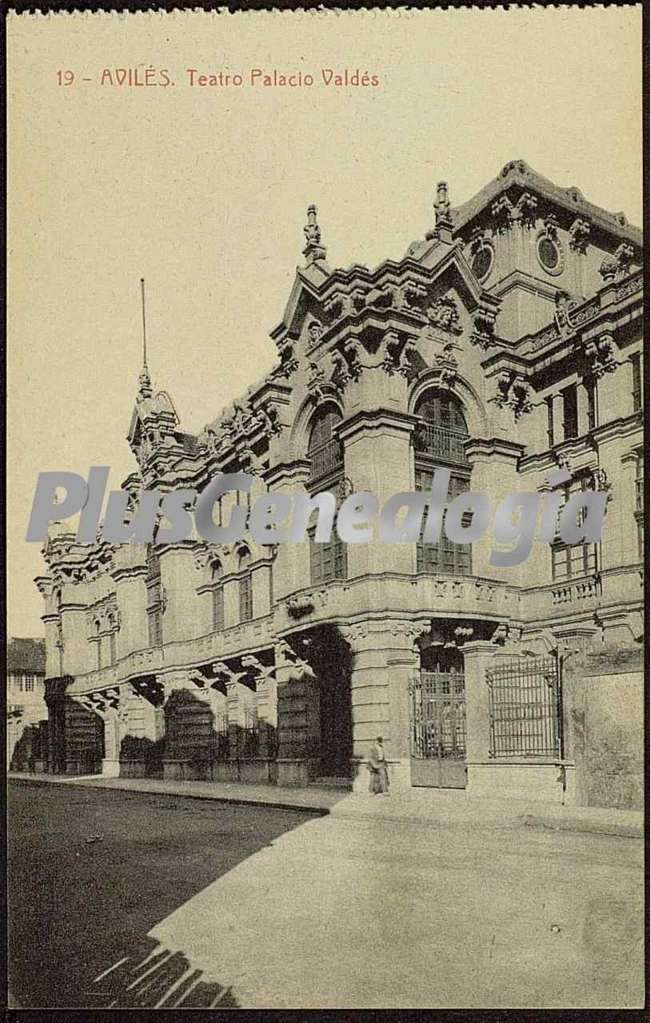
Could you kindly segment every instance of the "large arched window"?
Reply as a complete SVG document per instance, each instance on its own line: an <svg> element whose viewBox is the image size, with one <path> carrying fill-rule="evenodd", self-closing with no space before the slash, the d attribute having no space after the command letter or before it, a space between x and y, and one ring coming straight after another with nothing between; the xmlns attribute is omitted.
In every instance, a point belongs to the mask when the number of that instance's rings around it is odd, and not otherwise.
<svg viewBox="0 0 650 1023"><path fill-rule="evenodd" d="M456 396L446 391L429 390L421 397L416 406L415 413L420 420L415 432L415 446L416 454L434 458L438 461L458 465L468 465L465 453L465 444L469 437L466 421L462 405Z"/></svg>
<svg viewBox="0 0 650 1023"><path fill-rule="evenodd" d="M414 412L420 421L415 430L414 442L416 490L426 491L430 490L435 466L445 466L451 470L449 490L450 499L468 490L470 485L470 466L465 453L465 445L469 437L465 416L461 402L451 392L431 389L419 399ZM416 556L416 569L418 573L431 574L466 575L471 573L471 545L453 543L445 537L444 528L437 544L418 542Z"/></svg>
<svg viewBox="0 0 650 1023"><path fill-rule="evenodd" d="M310 462L310 478L309 489L313 495L326 490L335 495L338 504L343 498L344 461L342 444L336 435L336 429L341 420L341 414L335 405L327 404L315 414L312 422L308 450ZM310 543L310 560L311 582L316 585L347 576L346 547L334 529L328 542L316 542L314 537L315 527L311 527L308 532Z"/></svg>
<svg viewBox="0 0 650 1023"><path fill-rule="evenodd" d="M223 567L219 561L215 561L212 566L211 574L212 588L212 625L213 631L221 631L224 627L224 606L222 576L223 576Z"/></svg>
<svg viewBox="0 0 650 1023"><path fill-rule="evenodd" d="M253 619L253 600L251 562L251 554L248 548L244 547L240 549L238 561L238 569L241 574L239 584L239 599L240 621L243 622Z"/></svg>

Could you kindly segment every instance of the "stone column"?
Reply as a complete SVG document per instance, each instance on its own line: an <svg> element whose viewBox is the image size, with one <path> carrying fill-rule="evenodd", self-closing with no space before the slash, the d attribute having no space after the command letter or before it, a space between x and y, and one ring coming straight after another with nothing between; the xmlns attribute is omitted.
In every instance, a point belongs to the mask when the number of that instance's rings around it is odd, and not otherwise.
<svg viewBox="0 0 650 1023"><path fill-rule="evenodd" d="M63 646L63 665L64 673L75 676L97 668L95 647L88 643L87 639L86 618L86 604L78 600L78 588L69 583L62 587L61 612Z"/></svg>
<svg viewBox="0 0 650 1023"><path fill-rule="evenodd" d="M48 772L56 774L65 773L66 738L65 729L65 694L67 687L74 681L70 675L46 679L44 697L48 710Z"/></svg>
<svg viewBox="0 0 650 1023"><path fill-rule="evenodd" d="M317 774L320 747L320 698L315 673L309 664L295 655L286 642L280 642L275 647L277 708L277 781L279 786L306 785Z"/></svg>
<svg viewBox="0 0 650 1023"><path fill-rule="evenodd" d="M577 381L576 389L577 401L578 437L588 433L589 429L588 420L588 383L583 379Z"/></svg>
<svg viewBox="0 0 650 1023"><path fill-rule="evenodd" d="M189 540L163 546L160 559L161 571L161 582L166 598L163 636L165 644L196 637L202 634L202 604L196 588L197 584L193 541Z"/></svg>
<svg viewBox="0 0 650 1023"><path fill-rule="evenodd" d="M120 614L120 626L117 636L117 656L118 660L135 651L146 649L149 645L148 634L146 577L146 548L142 545L126 543L117 545L114 555L114 565L112 576L115 582L116 597Z"/></svg>
<svg viewBox="0 0 650 1023"><path fill-rule="evenodd" d="M289 594L309 586L311 582L309 541L298 543L287 543L279 544L276 558L273 563L273 599L276 604ZM294 499L298 496L308 494L310 463L302 458L275 464L264 474L269 491L278 494L287 494Z"/></svg>
<svg viewBox="0 0 650 1023"><path fill-rule="evenodd" d="M367 792L368 778L365 763L372 742L381 734L384 741L391 785L397 791L410 788L410 702L409 685L420 667L420 655L416 640L430 628L430 620L413 622L389 621L355 624L341 627L341 631L352 650L351 698L352 702L354 791Z"/></svg>
<svg viewBox="0 0 650 1023"><path fill-rule="evenodd" d="M377 381L395 390L405 404L399 406L399 412L394 408L359 412L348 419L339 428L339 434L344 443L345 455L345 475L350 481L355 492L369 491L377 496L380 508L396 493L414 491L414 465L411 438L416 419L402 411L406 404L406 381L400 376L391 378L381 369L365 370L358 382L349 385L351 391L366 385L373 374L377 374ZM347 545L347 577L351 579L357 576L384 571L410 573L414 570L414 545L410 543L386 543L378 539L376 519L373 542Z"/></svg>
<svg viewBox="0 0 650 1023"><path fill-rule="evenodd" d="M255 689L258 725L259 729L259 744L258 757L264 760L275 759L278 716L277 709L277 682L275 678L275 665L266 667L253 655L242 657L242 667L250 669L255 679Z"/></svg>
<svg viewBox="0 0 650 1023"><path fill-rule="evenodd" d="M466 447L467 457L471 464L471 490L476 493L483 493L488 495L492 509L509 494L522 489L521 480L517 472L518 462L525 450L523 445L513 441L493 438L489 440L477 439L469 441ZM494 579L499 579L509 584L518 584L521 566L502 568L490 564L490 557L494 543L493 527L486 529L482 537L472 544L472 575Z"/></svg>
<svg viewBox="0 0 650 1023"><path fill-rule="evenodd" d="M198 721L198 729L194 735L194 717L204 717L200 714L202 698L190 671L186 670L177 670L160 677L164 685L165 697L165 728L167 740L163 762L163 775L165 779L184 780L196 777L192 761L196 739L201 739L205 730ZM176 693L188 693L187 706L182 705L171 719L170 699L174 703Z"/></svg>
<svg viewBox="0 0 650 1023"><path fill-rule="evenodd" d="M553 428L554 446L565 440L564 431L564 410L563 397L561 393L553 394L552 400L553 416Z"/></svg>
<svg viewBox="0 0 650 1023"><path fill-rule="evenodd" d="M492 643L484 641L471 641L463 644L465 682L467 787L469 793L489 794L489 780L486 787L484 774L491 769L492 763L489 758L490 739L489 689L486 679L486 673L494 663L494 658L500 649Z"/></svg>

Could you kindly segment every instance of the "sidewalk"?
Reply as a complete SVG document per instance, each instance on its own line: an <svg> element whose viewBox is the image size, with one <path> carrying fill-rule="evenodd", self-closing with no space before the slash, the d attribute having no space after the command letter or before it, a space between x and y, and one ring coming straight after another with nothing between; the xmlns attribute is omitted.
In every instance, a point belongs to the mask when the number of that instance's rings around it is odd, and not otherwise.
<svg viewBox="0 0 650 1023"><path fill-rule="evenodd" d="M351 793L344 790L310 786L306 788L282 788L274 786L194 781L165 781L151 778L141 779L111 778L94 775L88 776L39 775L27 773L10 773L8 778L38 784L69 785L88 788L105 788L136 792L182 796L238 805L265 806L340 818L416 824L439 828L471 825L478 828L534 827L633 838L643 838L643 813L639 811L574 806L510 799L491 799L471 797L463 790L415 789L386 797Z"/></svg>

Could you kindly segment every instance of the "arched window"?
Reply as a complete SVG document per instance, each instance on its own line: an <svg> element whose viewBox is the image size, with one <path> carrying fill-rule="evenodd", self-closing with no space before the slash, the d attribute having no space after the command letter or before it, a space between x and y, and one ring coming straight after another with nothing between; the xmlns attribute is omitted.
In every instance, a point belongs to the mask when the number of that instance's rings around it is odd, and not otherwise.
<svg viewBox="0 0 650 1023"><path fill-rule="evenodd" d="M342 445L336 434L336 429L342 418L338 409L331 404L325 406L316 413L312 421L308 450L310 462L310 490L313 495L326 490L335 495L338 504L343 498L344 462ZM347 576L347 563L346 546L333 529L329 542L317 543L314 538L315 526L309 529L311 582L316 585Z"/></svg>
<svg viewBox="0 0 650 1023"><path fill-rule="evenodd" d="M252 588L251 553L246 547L240 549L238 561L238 569L240 573L239 592L239 598L240 622L252 620L253 616L253 593Z"/></svg>
<svg viewBox="0 0 650 1023"><path fill-rule="evenodd" d="M211 575L212 579L212 625L213 631L221 631L224 627L224 607L222 578L223 574L223 567L219 561L215 561L212 565Z"/></svg>
<svg viewBox="0 0 650 1023"><path fill-rule="evenodd" d="M470 466L465 453L465 444L469 437L463 406L456 396L447 391L431 389L420 398L414 411L421 421L416 427L414 441L416 491L430 491L435 466L446 466L451 470L449 493L451 499L468 490L470 485ZM435 544L418 542L416 554L416 572L424 574L471 575L471 545L454 543L446 538L443 527L439 542Z"/></svg>
<svg viewBox="0 0 650 1023"><path fill-rule="evenodd" d="M469 437L466 421L462 405L456 396L446 391L431 390L426 392L417 403L414 414L421 420L415 431L415 449L417 455L429 456L439 461L466 466L465 444Z"/></svg>
<svg viewBox="0 0 650 1023"><path fill-rule="evenodd" d="M163 609L160 557L151 544L147 551L147 577L146 581L147 593L148 638L150 647L155 647L163 645L162 617Z"/></svg>
<svg viewBox="0 0 650 1023"><path fill-rule="evenodd" d="M97 668L100 669L102 666L102 640L100 634L100 623L97 618L94 622L94 632L96 639Z"/></svg>
<svg viewBox="0 0 650 1023"><path fill-rule="evenodd" d="M110 630L109 635L109 662L111 665L115 664L117 658L116 655L116 634L117 628L115 618L113 614L109 612L108 619L108 625Z"/></svg>
<svg viewBox="0 0 650 1023"><path fill-rule="evenodd" d="M310 471L310 481L320 480L343 473L343 453L341 443L335 435L336 428L341 419L341 414L335 406L326 405L313 417L308 447L308 455L311 464Z"/></svg>

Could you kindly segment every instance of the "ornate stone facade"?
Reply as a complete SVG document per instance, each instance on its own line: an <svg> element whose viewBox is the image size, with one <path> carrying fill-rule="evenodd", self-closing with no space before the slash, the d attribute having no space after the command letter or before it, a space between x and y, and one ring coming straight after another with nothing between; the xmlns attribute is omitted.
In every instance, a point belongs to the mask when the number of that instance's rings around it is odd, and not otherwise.
<svg viewBox="0 0 650 1023"><path fill-rule="evenodd" d="M375 735L384 736L394 785L409 787L414 743L444 746L445 721L428 717L417 679L433 679L430 699L456 715L454 743L471 786L494 769L485 673L495 658L537 656L569 646L579 634L593 644L634 645L640 639L642 531L640 344L642 307L640 231L585 200L576 188L561 189L516 160L471 200L453 208L447 184L437 186L434 227L402 256L374 268L330 269L315 206L308 209L304 257L281 321L270 334L279 354L277 367L195 436L182 430L169 394L154 391L146 365L141 376L128 438L139 468L123 487L202 488L219 472L246 471L256 477L251 502L261 493L375 492L382 502L397 492L425 489L434 465L448 466L458 490L484 491L494 504L513 489L552 494L547 475L561 465L570 466L573 486L609 486L611 498L601 545L536 544L527 562L506 570L489 565L489 536L471 545L301 543L262 548L249 541L223 546L188 541L154 548L76 544L64 525L56 528L45 550L47 573L41 578L52 706L71 702L103 723L103 746L95 761L109 771L297 783L335 775L367 784L360 766ZM59 708L55 715L51 769L76 769L75 736L90 734ZM550 764L561 761L565 779L572 768L571 747L557 746L524 756L543 793L558 791ZM215 513L227 522L236 497L227 495ZM444 675L458 677L446 704ZM501 762L499 768L520 778L519 766Z"/></svg>

